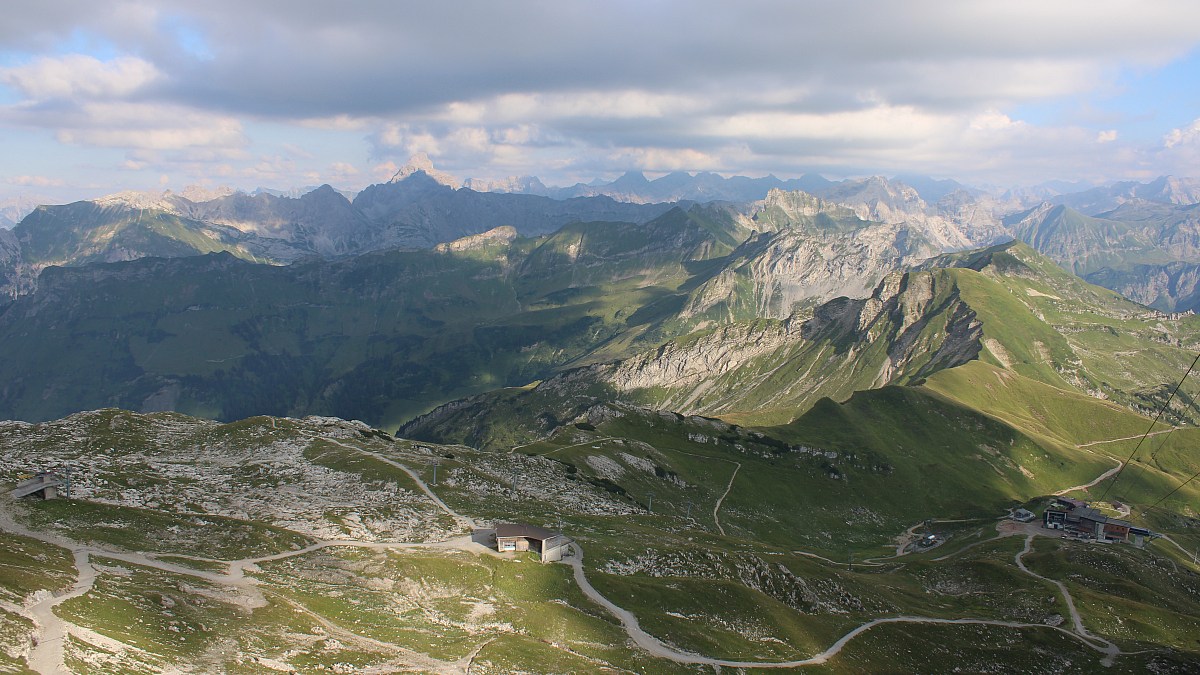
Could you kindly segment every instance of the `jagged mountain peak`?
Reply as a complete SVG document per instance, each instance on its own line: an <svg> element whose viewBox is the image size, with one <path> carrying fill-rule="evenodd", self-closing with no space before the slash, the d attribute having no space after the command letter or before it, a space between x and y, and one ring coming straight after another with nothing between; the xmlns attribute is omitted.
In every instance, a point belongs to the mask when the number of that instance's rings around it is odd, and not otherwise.
<svg viewBox="0 0 1200 675"><path fill-rule="evenodd" d="M510 193L540 195L545 195L549 190L537 176L523 175L497 179L468 178L463 181L463 187L479 192Z"/></svg>
<svg viewBox="0 0 1200 675"><path fill-rule="evenodd" d="M1173 204L1187 205L1200 202L1200 179L1169 176L1163 176L1147 184L1144 197L1152 201L1161 201Z"/></svg>
<svg viewBox="0 0 1200 675"><path fill-rule="evenodd" d="M623 186L644 186L650 182L641 171L627 171L620 177L611 183L610 186L618 187Z"/></svg>
<svg viewBox="0 0 1200 675"><path fill-rule="evenodd" d="M189 185L184 188L180 196L190 201L198 203L205 202L224 197L234 194L237 190L229 186L219 186L215 188L208 188L197 185Z"/></svg>
<svg viewBox="0 0 1200 675"><path fill-rule="evenodd" d="M410 157L406 165L397 171L388 182L393 183L398 183L417 176L417 174L423 174L438 183L457 190L460 186L460 182L451 175L435 168L428 154L424 152L419 152Z"/></svg>
<svg viewBox="0 0 1200 675"><path fill-rule="evenodd" d="M111 194L92 200L97 205L103 207L121 207L139 209L155 209L169 212L175 208L171 197L175 195L169 190L157 191L148 190L144 191L129 190Z"/></svg>

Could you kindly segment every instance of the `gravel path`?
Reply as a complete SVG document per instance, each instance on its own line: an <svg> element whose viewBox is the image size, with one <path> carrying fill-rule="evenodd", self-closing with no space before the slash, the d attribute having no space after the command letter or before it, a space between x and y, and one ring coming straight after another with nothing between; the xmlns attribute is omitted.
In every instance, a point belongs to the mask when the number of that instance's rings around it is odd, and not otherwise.
<svg viewBox="0 0 1200 675"><path fill-rule="evenodd" d="M35 632L31 637L32 647L27 659L31 669L44 675L69 673L64 660L64 642L67 634L90 632L62 619L53 611L55 607L92 589L97 573L91 561L93 555L206 581L215 584L238 589L244 596L241 603L248 607L264 606L267 602L255 579L245 574L259 564L308 554L327 547L355 547L379 550L388 549L445 548L466 550L477 553L487 552L486 548L474 542L469 534L443 542L366 542L354 540L322 540L304 548L269 555L226 561L183 555L177 557L200 561L229 564L226 573L205 571L161 560L154 553L123 551L95 545L85 545L56 534L31 530L12 518L6 507L11 500L6 495L0 498L0 529L70 550L74 556L77 578L70 590L60 596L47 591L39 591L33 604L14 610L34 622ZM399 658L390 664L391 668L460 675L466 672L479 650L473 651L466 659L456 662L443 662L400 646L363 637L314 614L331 632L352 642L363 643L394 653ZM409 468L384 456L329 439L324 440L364 453L405 471L435 504L465 527L474 529L474 521L455 512L431 491L427 485Z"/></svg>
<svg viewBox="0 0 1200 675"><path fill-rule="evenodd" d="M726 534L724 529L720 522L718 513L725 499L731 491L736 476L742 465L735 461L736 466L729 480L726 490L717 501L713 509L713 514L714 520L718 529L722 535Z"/></svg>
<svg viewBox="0 0 1200 675"><path fill-rule="evenodd" d="M72 626L52 612L55 606L91 591L97 573L89 557L96 555L242 589L255 600L265 602L254 578L245 576L246 570L258 564L306 554L331 546L350 546L376 549L433 547L458 548L479 552L483 547L473 542L470 535L439 543L397 543L324 540L298 550L228 562L227 573L214 573L162 561L151 554L110 550L95 546L86 546L54 534L32 531L16 522L0 508L0 528L72 550L78 578L69 591L58 597L46 592L20 613L34 621L36 627L35 644L29 656L30 668L40 673L67 673L63 658L63 641ZM987 625L999 627L1053 629L1073 637L1105 655L1100 663L1109 667L1121 652L1116 645L1087 631L1066 585L1033 572L1024 565L1022 558L1031 551L1034 534L1028 534L1024 547L1013 560L1024 573L1057 586L1067 605L1074 631L1038 624L967 618L952 619L909 616L882 617L865 623L848 632L824 651L806 659L781 662L762 662L719 659L681 651L666 644L643 630L632 613L607 599L592 586L584 573L582 548L577 542L571 544L574 555L561 561L572 566L574 579L586 596L603 607L620 621L630 639L649 654L679 663L735 668L793 668L823 664L842 650L851 640L878 625L900 623ZM435 504L465 528L476 529L475 521L454 511L410 468L383 455L332 439L324 440L369 456L404 471ZM380 648L394 649L402 658L393 664L414 665L434 672L455 673L466 671L478 650L456 663L437 661L395 645L379 643ZM719 520L719 511L730 491L742 464L730 461L736 465L725 491L713 507L713 517L719 532L726 534ZM1118 465L1087 484L1066 489L1056 495L1093 486L1121 469ZM359 637L340 627L329 625L348 638Z"/></svg>
<svg viewBox="0 0 1200 675"><path fill-rule="evenodd" d="M1118 460L1117 466L1104 472L1096 478L1089 482L1084 484L1070 487L1053 493L1056 496L1061 496L1073 491L1080 490L1084 490L1094 486L1119 472L1124 465L1124 462Z"/></svg>
<svg viewBox="0 0 1200 675"><path fill-rule="evenodd" d="M805 659L779 662L742 661L712 658L675 649L641 629L637 619L632 613L610 601L595 589L587 579L583 567L583 552L578 543L572 543L573 555L561 561L572 566L574 579L586 596L603 607L620 621L630 639L641 648L652 655L679 663L734 668L794 668L824 664L837 654L855 637L879 625L894 623L981 625L1011 628L1031 628L1055 630L1080 640L1090 647L1106 654L1105 665L1111 665L1111 660L1118 652L1096 646L1091 640L1102 642L1115 650L1115 646L1088 634L1088 637L1057 627L1053 627L1042 624L966 618L954 619L908 616L884 617L867 622L851 630L821 653Z"/></svg>
<svg viewBox="0 0 1200 675"><path fill-rule="evenodd" d="M427 484L412 469L381 454L329 438L319 438L322 440L362 454L367 455L401 470L411 477L418 486L438 507L457 521L461 527L474 530L478 527L475 521L456 512L431 490Z"/></svg>
<svg viewBox="0 0 1200 675"><path fill-rule="evenodd" d="M1114 663L1115 657L1121 653L1120 649L1114 644L1089 632L1083 624L1082 619L1067 588L1062 582L1042 576L1029 570L1023 562L1022 558L1031 551L1035 535L1031 534L1026 537L1022 551L1015 555L1014 560L1019 569L1025 573L1038 579L1051 583L1059 589L1067 605L1069 613L1073 623L1075 633L1094 649L1105 654L1101 665L1110 666Z"/></svg>
<svg viewBox="0 0 1200 675"><path fill-rule="evenodd" d="M30 668L39 673L69 673L64 661L64 647L67 630L67 624L52 611L55 606L86 593L93 587L97 573L90 563L88 550L79 548L72 551L78 575L76 581L69 591L62 595L56 596L49 592L41 592L41 598L26 610L27 616L33 620L38 630L28 660Z"/></svg>

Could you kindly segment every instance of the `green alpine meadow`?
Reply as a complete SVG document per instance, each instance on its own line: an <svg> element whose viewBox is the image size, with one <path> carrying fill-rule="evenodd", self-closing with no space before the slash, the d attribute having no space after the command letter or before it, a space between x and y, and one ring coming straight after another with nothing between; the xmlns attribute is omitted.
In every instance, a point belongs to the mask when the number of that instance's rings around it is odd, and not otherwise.
<svg viewBox="0 0 1200 675"><path fill-rule="evenodd" d="M7 3L0 30L0 675L513 675L890 674L1189 675L1200 671L1200 2L976 0L969 3L666 0L616 3L158 0Z"/></svg>
<svg viewBox="0 0 1200 675"><path fill-rule="evenodd" d="M773 191L760 203L677 205L644 222L576 222L537 236L504 225L433 246L275 263L202 248L167 258L156 248L130 261L48 267L0 313L3 423L0 427L1 528L6 541L3 662L8 670L159 671L186 665L201 672L416 670L426 672L690 672L710 669L925 670L932 661L912 644L934 644L945 663L980 672L1001 668L1035 672L1186 671L1200 661L1197 497L1198 384L1186 374L1200 345L1200 318L1144 306L1078 277L1037 237L948 252L927 227L863 219L852 208L799 192ZM1043 523L1073 500L1101 520L1102 537ZM562 539L528 539L529 552L496 550L505 523L526 524Z"/></svg>

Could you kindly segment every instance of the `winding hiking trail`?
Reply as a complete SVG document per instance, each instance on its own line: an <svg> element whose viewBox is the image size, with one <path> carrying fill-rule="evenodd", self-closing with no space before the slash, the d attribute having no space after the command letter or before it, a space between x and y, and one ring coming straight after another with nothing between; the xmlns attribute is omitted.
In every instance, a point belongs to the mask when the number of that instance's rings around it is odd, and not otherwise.
<svg viewBox="0 0 1200 675"><path fill-rule="evenodd" d="M12 520L6 512L0 511L0 529L72 550L78 578L68 592L58 595L43 590L34 595L35 604L8 608L34 622L35 630L28 659L31 670L45 674L69 673L64 660L64 641L67 635L76 635L93 642L93 632L70 623L53 612L54 607L91 590L98 573L90 558L95 556L197 579L238 590L238 604L251 609L267 605L267 597L255 578L246 576L246 572L258 564L304 555L329 547L349 547L382 550L430 548L443 548L474 551L482 547L473 543L470 534L442 542L373 542L349 540L322 540L301 549L263 556L224 561L193 556L174 556L187 559L228 564L228 571L224 573L211 572L166 562L149 553L123 551L97 545L84 545L58 535L30 530ZM461 675L479 651L473 651L464 662L444 662L404 647L359 635L275 593L269 593L272 597L308 615L340 639L393 653L398 657L392 667L419 668L423 671Z"/></svg>
<svg viewBox="0 0 1200 675"><path fill-rule="evenodd" d="M741 463L734 460L688 452L672 448L670 451L676 453L704 459L720 461L736 465L731 475L726 488L724 492L714 505L713 512L714 523L721 535L727 535L719 519L719 511L724 501L731 491L735 479L742 465Z"/></svg>
<svg viewBox="0 0 1200 675"><path fill-rule="evenodd" d="M313 440L320 440L334 444L349 450L369 456L401 470L409 476L417 485L440 509L453 518L462 527L473 529L477 528L475 521L456 512L434 493L417 473L407 466L378 453L345 443L332 438L317 437L307 434L301 434Z"/></svg>
<svg viewBox="0 0 1200 675"><path fill-rule="evenodd" d="M734 462L736 466L730 478L725 491L715 504L713 510L713 516L715 524L722 535L727 535L720 521L718 513L724 501L729 494L733 486L734 481L742 465L738 462Z"/></svg>
<svg viewBox="0 0 1200 675"><path fill-rule="evenodd" d="M806 659L779 662L743 661L713 658L681 651L667 645L657 638L645 632L634 615L609 600L595 589L588 580L583 568L583 550L576 541L571 545L574 554L561 562L572 566L574 579L586 596L603 607L620 621L630 639L641 648L652 655L679 663L707 665L716 667L769 669L778 668L794 668L824 664L841 651L852 639L876 626L893 623L984 625L1011 628L1032 628L1056 630L1079 640L1089 647L1105 654L1106 666L1119 652L1101 648L1082 635L1060 628L1041 624L965 618L951 619L909 616L884 617L869 621L851 630L822 652ZM1115 646L1105 642L1115 651Z"/></svg>
<svg viewBox="0 0 1200 675"><path fill-rule="evenodd" d="M1115 644L1093 634L1087 630L1068 590L1063 583L1034 573L1025 566L1022 559L1031 549L1035 534L1028 534L1022 551L1015 555L1014 562L1022 572L1055 585L1062 595L1070 613L1074 630L1043 624L967 618L954 619L908 616L884 617L869 621L849 631L823 652L805 659L779 662L744 661L712 658L675 649L645 631L631 612L615 604L594 588L587 578L583 566L583 549L577 541L571 544L573 555L560 561L572 567L574 579L586 596L604 608L620 621L626 633L634 643L652 655L679 663L707 665L715 667L774 669L821 665L837 654L855 637L877 626L892 623L949 624L984 625L1011 628L1030 628L1054 630L1074 638L1102 655L1101 664L1109 668L1122 652ZM713 514L718 530L724 535L718 512L742 464L728 460L737 465L724 493L714 506ZM1093 486L1118 472L1123 462L1088 483L1059 491L1056 495ZM1015 534L1002 532L995 537L983 540L935 559L944 560L976 546ZM816 554L796 550L795 553L818 559L831 564L841 564ZM897 554L883 560L893 560L904 555L898 548ZM937 522L964 522L968 519L937 520ZM911 535L920 524L908 528L906 534ZM1113 441L1096 441L1089 445L1128 439L1113 439ZM863 563L878 565L877 558Z"/></svg>
<svg viewBox="0 0 1200 675"><path fill-rule="evenodd" d="M90 558L95 556L198 579L218 585L237 589L241 597L240 604L248 608L266 606L267 600L256 579L245 575L257 565L308 554L329 547L351 547L381 550L399 549L440 548L484 552L484 547L474 542L470 533L441 542L377 542L353 540L319 540L309 546L291 551L230 561L211 559L198 556L125 551L98 545L86 545L57 534L32 530L13 519L6 508L11 498L0 496L0 529L66 549L72 552L77 578L71 588L60 596L46 590L34 594L33 603L22 607L5 605L7 609L32 621L35 629L27 659L31 670L44 674L70 673L65 663L64 639L73 633L88 641L97 636L93 632L64 620L53 611L55 607L92 589L98 573ZM404 647L359 635L272 592L273 597L311 616L333 634L348 641L391 652L399 658L387 665L391 670L418 668L423 671L459 675L466 673L479 652L491 639L481 644L464 658L454 662L444 662ZM462 526L473 530L476 526L473 520L456 512L441 500L417 474L408 467L385 456L332 439L323 440L365 454L404 471L437 506ZM210 572L161 560L159 555L229 565L225 573ZM387 667L378 672L389 672Z"/></svg>
<svg viewBox="0 0 1200 675"><path fill-rule="evenodd" d="M1014 560L1018 568L1023 572L1038 579L1051 583L1057 587L1065 601L1074 626L1074 632L1094 649L1105 654L1101 662L1103 666L1111 666L1121 651L1115 644L1097 636L1088 631L1084 625L1070 593L1062 582L1042 576L1028 569L1023 562L1022 558L1031 551L1035 535L1029 534L1025 540L1023 549L1015 555Z"/></svg>
<svg viewBox="0 0 1200 675"><path fill-rule="evenodd" d="M1101 474L1096 478L1089 482L1081 485L1074 486L1057 491L1053 493L1056 496L1061 496L1073 491L1082 490L1086 490L1096 485L1119 472L1125 466L1123 461L1117 460L1117 465Z"/></svg>
<svg viewBox="0 0 1200 675"><path fill-rule="evenodd" d="M87 637L93 633L56 616L54 607L91 590L98 573L91 555L126 562L238 589L248 607L267 605L267 600L256 579L247 575L258 564L304 555L326 548L338 546L378 549L445 548L484 552L469 534L441 542L372 542L352 540L321 540L297 550L231 561L219 561L192 556L121 551L95 545L84 545L55 534L33 531L17 522L0 507L0 529L71 550L78 577L70 589L59 596L43 590L34 596L34 602L16 612L35 622L35 634L28 660L31 668L40 673L67 673L64 661L64 640L69 633ZM1103 655L1100 663L1110 667L1121 650L1113 643L1088 632L1065 584L1030 571L1021 559L1031 551L1035 534L1028 534L1023 549L1013 557L1020 571L1058 587L1071 615L1073 630L1042 624L974 618L940 618L903 615L873 619L847 632L823 652L805 659L777 662L747 661L714 658L677 650L642 629L635 615L615 604L594 588L583 570L583 548L577 541L570 544L573 554L560 562L571 566L574 580L586 596L617 618L631 641L651 655L679 663L734 668L794 668L824 664L839 653L852 639L879 625L895 623L980 625L1019 629L1053 630L1068 635ZM397 657L392 661L372 668L371 673L414 667L427 672L466 674L479 653L494 637L478 645L467 655L454 662L441 661L401 646L358 635L276 593L269 595L311 616L333 634L352 642L389 651ZM408 466L376 452L328 438L319 439L368 456L405 472L431 501L463 527L476 529L476 521L453 510ZM160 560L158 555L228 564L226 573L209 572ZM718 512L730 493L742 463L722 459L736 465L725 490L712 509L717 529L724 535ZM1089 484L1061 491L1093 486L1115 472L1119 467L1107 471ZM839 564L822 556L796 551L832 564ZM963 549L938 559L961 553Z"/></svg>
<svg viewBox="0 0 1200 675"><path fill-rule="evenodd" d="M586 596L603 607L619 620L631 640L652 655L680 663L735 668L795 668L825 664L854 638L876 626L892 623L952 624L984 625L1012 628L1051 629L1072 637L1102 655L1101 664L1110 668L1122 651L1114 643L1099 637L1087 630L1068 590L1063 583L1037 574L1026 567L1022 559L1031 549L1035 534L1028 534L1022 550L1014 556L1014 562L1022 572L1055 585L1063 597L1071 616L1073 630L1040 623L1029 623L984 619L960 618L954 619L908 616L884 617L869 621L849 631L823 652L807 659L779 662L742 661L714 658L680 651L667 645L641 628L636 616L612 602L593 587L587 578L583 566L583 549L577 541L571 544L574 555L560 562L572 566L574 579ZM1015 534L1001 532L998 536L980 541L936 559L943 560L984 543ZM720 505L729 493L737 473L736 468L724 494L713 509L719 531L725 534L716 516ZM1102 474L1085 486L1089 487L1103 480L1121 467L1117 467ZM840 564L825 557L800 551L794 552L834 564ZM937 522L964 522L969 519L956 519ZM908 533L913 533L919 524L909 528ZM904 554L898 552L892 560Z"/></svg>

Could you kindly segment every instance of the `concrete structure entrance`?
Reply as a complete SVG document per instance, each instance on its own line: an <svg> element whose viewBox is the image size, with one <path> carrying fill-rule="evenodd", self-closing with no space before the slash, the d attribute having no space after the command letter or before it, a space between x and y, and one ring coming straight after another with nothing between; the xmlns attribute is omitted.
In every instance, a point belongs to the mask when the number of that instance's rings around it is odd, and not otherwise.
<svg viewBox="0 0 1200 675"><path fill-rule="evenodd" d="M501 552L534 551L538 552L543 563L559 561L563 558L571 540L563 534L529 524L519 524L505 523L496 525L497 550Z"/></svg>

